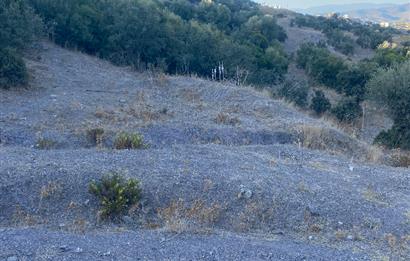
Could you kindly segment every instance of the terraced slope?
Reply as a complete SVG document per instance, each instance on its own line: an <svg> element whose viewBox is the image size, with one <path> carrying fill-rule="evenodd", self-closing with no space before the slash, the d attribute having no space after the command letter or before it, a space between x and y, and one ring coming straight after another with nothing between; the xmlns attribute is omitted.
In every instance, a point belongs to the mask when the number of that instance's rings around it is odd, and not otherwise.
<svg viewBox="0 0 410 261"><path fill-rule="evenodd" d="M125 68L119 68L89 56L65 50L44 41L37 48L36 55L26 55L32 75L30 91L0 91L0 259L9 260L387 260L406 260L409 254L410 224L410 183L408 170L366 163L368 146L318 120L311 118L253 89L186 77L171 77L153 73L140 74ZM139 178L142 182L143 200L117 223L104 222L98 218L98 203L88 191L89 182L111 171L118 171L127 176ZM121 131L142 133L149 148L141 150L112 150L114 136ZM105 130L102 141L96 146L87 134L93 127ZM311 150L303 146L324 150Z"/></svg>

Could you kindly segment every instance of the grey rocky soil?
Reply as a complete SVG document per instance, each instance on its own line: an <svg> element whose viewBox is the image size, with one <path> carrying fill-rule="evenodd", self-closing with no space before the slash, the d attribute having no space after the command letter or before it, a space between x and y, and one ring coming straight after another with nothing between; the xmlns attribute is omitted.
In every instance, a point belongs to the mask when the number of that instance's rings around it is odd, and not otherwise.
<svg viewBox="0 0 410 261"><path fill-rule="evenodd" d="M405 260L409 257L410 229L410 178L408 169L395 168L367 162L368 145L351 137L320 120L306 116L280 101L273 100L265 93L248 88L185 77L169 77L154 72L141 74L126 68L120 68L92 57L62 49L44 41L38 45L36 55L26 55L32 76L30 89L0 92L0 260L390 260ZM143 201L120 220L109 222L98 219L98 203L88 191L88 183L111 171L116 171L142 180ZM142 150L112 150L113 139L119 131L140 132L150 147ZM316 137L326 144L310 147L303 130L326 130L327 136ZM86 133L95 128L103 128L104 134L101 143L96 146Z"/></svg>

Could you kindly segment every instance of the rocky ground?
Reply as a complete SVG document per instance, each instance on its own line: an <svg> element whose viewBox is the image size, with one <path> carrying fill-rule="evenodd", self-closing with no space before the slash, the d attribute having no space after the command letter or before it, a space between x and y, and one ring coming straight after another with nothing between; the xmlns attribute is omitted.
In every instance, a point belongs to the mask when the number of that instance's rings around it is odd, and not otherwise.
<svg viewBox="0 0 410 261"><path fill-rule="evenodd" d="M391 167L368 161L373 156L369 145L337 130L324 121L307 116L282 102L271 99L267 93L226 83L222 84L194 78L166 76L155 72L140 74L129 69L116 67L106 62L42 42L26 57L32 77L29 90L0 91L0 260L387 260L407 260L410 253L410 178L408 169ZM98 202L88 191L88 183L112 171L141 180L143 195L141 203L118 221L108 222L98 218ZM114 137L121 131L142 133L149 147L141 150L112 150ZM98 145L88 135L96 127L105 131Z"/></svg>

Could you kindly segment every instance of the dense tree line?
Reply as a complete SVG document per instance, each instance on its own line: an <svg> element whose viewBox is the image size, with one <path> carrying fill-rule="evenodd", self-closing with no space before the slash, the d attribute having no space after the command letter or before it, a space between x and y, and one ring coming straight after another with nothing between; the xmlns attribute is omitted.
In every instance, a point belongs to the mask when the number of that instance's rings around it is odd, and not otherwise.
<svg viewBox="0 0 410 261"><path fill-rule="evenodd" d="M137 0L29 0L48 26L52 38L60 45L81 50L122 65L132 65L143 70L149 66L160 67L168 73L196 74L209 77L213 68L223 61L226 77L235 78L238 67L248 72L250 82L258 84L270 84L281 80L283 75L287 71L288 59L278 42L286 39L286 35L272 16L262 15L257 4L247 0L233 1L223 0L210 2L179 0L175 1Z"/></svg>

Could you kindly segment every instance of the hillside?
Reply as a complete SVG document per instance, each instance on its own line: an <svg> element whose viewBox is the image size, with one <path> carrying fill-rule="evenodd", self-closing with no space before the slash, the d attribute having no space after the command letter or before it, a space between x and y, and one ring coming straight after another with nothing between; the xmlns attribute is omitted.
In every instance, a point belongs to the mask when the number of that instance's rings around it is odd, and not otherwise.
<svg viewBox="0 0 410 261"><path fill-rule="evenodd" d="M339 16L312 16L259 5L249 0L178 1L170 0L57 0L3 0L0 6L0 260L337 260L406 261L410 255L410 153L410 67L410 44L402 31L370 23L366 24Z"/></svg>
<svg viewBox="0 0 410 261"><path fill-rule="evenodd" d="M194 78L153 73L138 73L126 68L117 67L93 57L63 49L47 42L41 42L25 59L31 75L29 90L0 90L0 174L0 258L8 260L136 260L198 260L383 260L389 257L404 261L409 253L409 201L409 170L375 164L368 161L374 154L369 146L318 120L297 111L281 101L273 100L265 93L249 88ZM139 178L142 183L143 201L118 222L106 222L98 218L98 202L88 191L88 183L111 171L118 171L129 177ZM113 139L120 131L141 132L149 147L141 150L112 150ZM99 127L105 131L102 142L97 148L87 137L87 130Z"/></svg>
<svg viewBox="0 0 410 261"><path fill-rule="evenodd" d="M410 3L406 4L400 5L395 5L388 7L369 9L363 9L348 11L347 13L352 17L377 22L399 22L410 23Z"/></svg>

